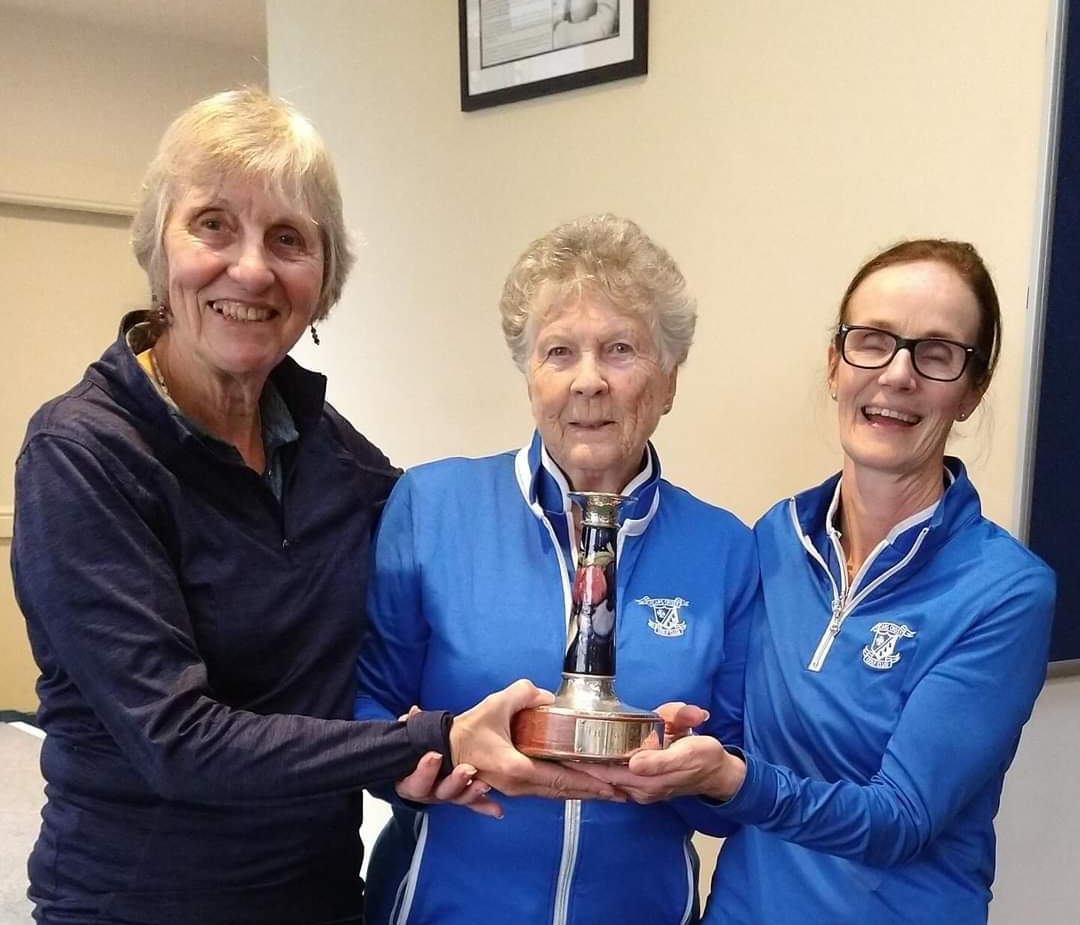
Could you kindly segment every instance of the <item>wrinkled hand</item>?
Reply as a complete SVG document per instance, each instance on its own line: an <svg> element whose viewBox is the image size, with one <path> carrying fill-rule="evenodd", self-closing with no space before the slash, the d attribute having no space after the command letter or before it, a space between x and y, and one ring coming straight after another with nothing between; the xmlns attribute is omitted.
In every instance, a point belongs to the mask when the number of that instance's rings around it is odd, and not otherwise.
<svg viewBox="0 0 1080 925"><path fill-rule="evenodd" d="M711 736L693 734L692 727L708 720L708 713L697 706L674 702L660 706L656 711L665 721L665 736L674 739L664 750L643 750L632 756L627 766L598 765L589 767L588 772L618 788L635 802L643 804L658 802L679 796L696 795L722 800L730 798L737 791L745 776L745 763L726 750L720 742Z"/></svg>
<svg viewBox="0 0 1080 925"><path fill-rule="evenodd" d="M510 722L513 715L522 709L548 704L554 699L550 693L539 689L526 680L519 680L502 690L488 696L474 707L456 717L450 731L451 754L455 766L463 764L476 768L476 778L507 796L539 796L558 799L601 799L626 800L611 785L576 768L555 763L532 760L515 749L510 739Z"/></svg>
<svg viewBox="0 0 1080 925"><path fill-rule="evenodd" d="M709 712L700 707L680 701L666 703L656 708L655 712L665 721L665 746L686 735L692 734L695 727L703 725L710 717Z"/></svg>

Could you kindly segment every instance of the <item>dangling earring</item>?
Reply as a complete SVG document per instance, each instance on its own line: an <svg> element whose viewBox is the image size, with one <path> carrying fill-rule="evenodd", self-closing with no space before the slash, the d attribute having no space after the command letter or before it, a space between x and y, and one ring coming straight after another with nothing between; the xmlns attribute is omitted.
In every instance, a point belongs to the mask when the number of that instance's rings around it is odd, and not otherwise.
<svg viewBox="0 0 1080 925"><path fill-rule="evenodd" d="M169 322L170 315L168 307L156 294L152 294L152 320L158 325L162 327L166 326Z"/></svg>
<svg viewBox="0 0 1080 925"><path fill-rule="evenodd" d="M320 339L314 324L311 324L310 329L311 336L316 346L320 346Z"/></svg>

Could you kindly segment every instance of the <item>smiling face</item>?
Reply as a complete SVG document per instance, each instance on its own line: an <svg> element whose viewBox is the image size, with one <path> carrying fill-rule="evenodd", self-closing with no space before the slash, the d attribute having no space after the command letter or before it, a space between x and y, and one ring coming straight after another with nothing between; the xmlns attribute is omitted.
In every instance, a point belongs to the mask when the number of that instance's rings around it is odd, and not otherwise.
<svg viewBox="0 0 1080 925"><path fill-rule="evenodd" d="M676 370L664 371L649 328L640 316L619 312L604 301L584 293L569 304L555 308L539 323L527 361L526 376L534 418L549 453L567 476L573 490L620 492L641 468L645 446L663 414L670 409L676 386Z"/></svg>
<svg viewBox="0 0 1080 925"><path fill-rule="evenodd" d="M218 186L192 186L177 198L163 232L163 245L168 267L168 305L173 319L154 350L162 350L174 375L253 381L259 384L295 344L316 313L323 277L323 249L318 227L303 210L267 191L260 183L229 176Z"/></svg>
<svg viewBox="0 0 1080 925"><path fill-rule="evenodd" d="M829 351L830 387L837 397L840 438L845 455L844 475L877 472L893 477L913 478L928 485L940 484L945 445L954 421L969 416L981 397L967 372L954 382L928 380L915 372L909 349L900 350L888 365L879 369L860 369L843 362L835 340ZM955 271L942 262L925 260L888 266L870 274L857 286L848 303L845 324L877 327L907 338L937 337L974 345L979 331L980 310L974 294Z"/></svg>

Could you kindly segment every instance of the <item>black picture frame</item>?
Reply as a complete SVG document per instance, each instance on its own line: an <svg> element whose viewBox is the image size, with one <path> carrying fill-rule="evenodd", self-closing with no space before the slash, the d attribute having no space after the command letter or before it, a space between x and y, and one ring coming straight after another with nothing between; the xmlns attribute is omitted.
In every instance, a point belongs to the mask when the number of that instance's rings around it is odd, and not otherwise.
<svg viewBox="0 0 1080 925"><path fill-rule="evenodd" d="M614 1L616 8L614 33L580 39L558 48L556 44L567 32L582 31L576 22L571 29L557 17L563 0L458 0L459 14L460 94L462 111L468 112L645 74L648 70L648 0L596 0L599 14ZM517 12L518 26L502 28L498 13ZM549 22L545 23L545 8L551 11ZM609 18L603 25L610 27Z"/></svg>

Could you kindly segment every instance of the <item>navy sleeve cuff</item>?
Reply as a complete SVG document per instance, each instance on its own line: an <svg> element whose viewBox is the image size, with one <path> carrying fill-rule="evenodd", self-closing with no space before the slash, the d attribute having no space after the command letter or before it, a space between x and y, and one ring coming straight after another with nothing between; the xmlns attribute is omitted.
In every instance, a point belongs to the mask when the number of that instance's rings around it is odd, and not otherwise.
<svg viewBox="0 0 1080 925"><path fill-rule="evenodd" d="M441 776L449 774L453 767L450 751L450 742L449 735L454 717L452 713L444 711L420 711L407 719L406 724L410 741L419 756L431 751L437 752L443 756Z"/></svg>

